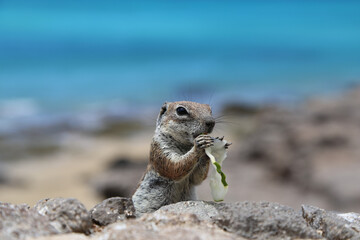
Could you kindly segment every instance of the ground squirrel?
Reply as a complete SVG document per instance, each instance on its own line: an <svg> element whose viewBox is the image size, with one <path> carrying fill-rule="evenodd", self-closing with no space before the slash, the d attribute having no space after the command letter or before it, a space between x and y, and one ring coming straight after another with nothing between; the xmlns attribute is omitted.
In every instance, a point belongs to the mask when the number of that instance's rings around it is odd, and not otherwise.
<svg viewBox="0 0 360 240"><path fill-rule="evenodd" d="M211 133L215 125L215 121L212 116L212 112L209 105L185 101L179 102L168 102L163 105L157 118L155 134L152 140L150 152L150 160L147 169L140 182L132 198L137 214L152 212L165 205L187 200L196 200L194 186L200 184L207 176L209 168L209 159L205 153L204 149L213 145L214 139L207 134Z"/></svg>

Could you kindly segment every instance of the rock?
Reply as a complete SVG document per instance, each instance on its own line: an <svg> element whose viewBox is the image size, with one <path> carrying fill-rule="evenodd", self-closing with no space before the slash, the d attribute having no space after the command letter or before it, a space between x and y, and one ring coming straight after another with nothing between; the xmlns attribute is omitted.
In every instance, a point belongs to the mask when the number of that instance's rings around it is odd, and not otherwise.
<svg viewBox="0 0 360 240"><path fill-rule="evenodd" d="M146 167L146 163L147 161L136 159L132 159L128 157L123 156L119 156L110 161L110 162L107 167L108 170L121 169L130 169L139 167L142 168Z"/></svg>
<svg viewBox="0 0 360 240"><path fill-rule="evenodd" d="M3 173L0 169L0 184L6 184L8 181L8 179L4 172Z"/></svg>
<svg viewBox="0 0 360 240"><path fill-rule="evenodd" d="M196 201L183 201L185 202L181 202L161 207L157 212L169 212L179 214L187 213L196 215L196 217L200 220L212 222L219 214L217 207L217 204L213 203L214 202Z"/></svg>
<svg viewBox="0 0 360 240"><path fill-rule="evenodd" d="M14 186L15 185L19 184L20 181L16 179L15 179L9 174L10 172L10 168L8 163L2 162L0 159L0 185Z"/></svg>
<svg viewBox="0 0 360 240"><path fill-rule="evenodd" d="M360 239L360 214L352 213L340 214L332 212L328 212L320 208L307 205L302 205L302 213L304 218L310 226L322 233L323 236L327 239L333 240L352 239Z"/></svg>
<svg viewBox="0 0 360 240"><path fill-rule="evenodd" d="M93 222L99 225L104 226L117 221L135 217L135 209L131 198L114 197L105 200L97 205L92 209L90 211L91 217Z"/></svg>
<svg viewBox="0 0 360 240"><path fill-rule="evenodd" d="M34 206L34 210L35 210L40 214L49 218L50 224L58 231L62 233L78 232L81 233L90 233L90 229L92 225L91 219L90 215L84 205L76 199L72 198L55 198L53 199L45 199L41 200Z"/></svg>
<svg viewBox="0 0 360 240"><path fill-rule="evenodd" d="M295 183L297 187L307 189L311 183L312 172L311 159L309 155L310 151L310 147L301 140L297 127L302 121L297 115L295 116L288 112L277 110L269 113L261 119L256 130L251 134L248 137L246 141L240 149L240 159L250 162L261 164L264 167L277 179L281 181L291 182Z"/></svg>
<svg viewBox="0 0 360 240"><path fill-rule="evenodd" d="M234 233L238 236L249 238L272 239L307 238L320 239L321 237L317 232L306 224L300 213L289 207L275 203L261 202L258 203L254 202L219 203L196 201L189 201L187 202L181 202L160 208L156 213L160 213L164 211L176 213L178 214L182 212L191 213L195 215L200 219L212 222L216 224L223 229L229 232Z"/></svg>
<svg viewBox="0 0 360 240"><path fill-rule="evenodd" d="M98 177L92 181L95 182L94 187L96 191L101 197L106 199L108 198L121 196L122 197L131 197L131 195L135 188L135 186L127 186L122 182L123 178L121 176L118 171L108 171L104 174L103 174L99 177Z"/></svg>
<svg viewBox="0 0 360 240"><path fill-rule="evenodd" d="M94 238L90 237L83 234L75 233L71 233L67 234L63 234L50 236L43 237L29 238L25 240L88 240L92 239L91 240L96 239ZM102 240L106 240L104 237Z"/></svg>
<svg viewBox="0 0 360 240"><path fill-rule="evenodd" d="M29 239L38 240L85 240L150 239L172 239L176 240L191 239L209 240L226 239L324 239L336 240L349 239L360 239L360 214L354 213L342 213L328 212L320 208L304 205L302 207L302 214L289 207L275 203L263 202L252 202L220 203L200 201L193 201L181 202L163 207L154 213L146 214L139 218L133 218L126 221L114 222L119 219L125 219L127 209L133 209L131 199L121 198L107 199L90 210L109 225L100 227L93 225L90 232L90 224L87 219L86 209L75 199L56 198L41 200L33 209L26 205L16 205L5 203L0 203L0 240L7 240ZM72 231L83 232L89 231L91 235L86 235L72 232ZM122 211L122 215L118 213Z"/></svg>
<svg viewBox="0 0 360 240"><path fill-rule="evenodd" d="M133 161L125 157L119 157L111 162L106 171L100 174L94 178L91 182L92 185L99 194L105 198L118 197L131 197L136 188L139 181L146 168L147 163L145 161L139 162L135 160Z"/></svg>
<svg viewBox="0 0 360 240"><path fill-rule="evenodd" d="M113 238L114 240L119 238L124 235L129 237L123 237L130 239L170 239L178 240L189 239L209 240L224 239L240 239L236 236L225 232L213 224L201 221L193 214L178 214L167 212L158 212L151 214L146 214L136 221L128 221L126 225L127 231L117 232L118 237ZM113 225L113 229L119 228L119 226Z"/></svg>
<svg viewBox="0 0 360 240"><path fill-rule="evenodd" d="M347 213L337 214L337 216L342 218L348 222L350 222L353 229L356 229L357 232L360 232L360 214L351 212L349 213Z"/></svg>
<svg viewBox="0 0 360 240"><path fill-rule="evenodd" d="M244 103L232 102L233 103L229 103L225 104L222 110L222 114L226 116L231 115L243 115L241 116L248 115L255 115L263 112L267 110L266 109L262 107L256 106L258 105L253 105Z"/></svg>
<svg viewBox="0 0 360 240"><path fill-rule="evenodd" d="M300 213L289 207L275 203L261 202L256 203L254 202L241 202L243 203L227 204L219 204L218 209L220 215L216 222L218 226L222 227L228 231L233 232L241 236L251 238L273 239L286 238L309 238L318 239L322 237L309 227L301 216Z"/></svg>
<svg viewBox="0 0 360 240"><path fill-rule="evenodd" d="M96 240L113 240L124 239L141 240L145 239L150 240L169 240L167 239L178 240L190 239L197 240L244 240L244 238L239 237L230 233L228 233L219 228L215 225L207 222L201 221L193 214L176 214L164 211L151 214L145 214L139 219L137 219L115 223L107 226L99 232L91 236L91 238L83 238L83 236L75 235L74 234L68 235L56 236L44 238L38 238L35 240L83 240L87 239Z"/></svg>
<svg viewBox="0 0 360 240"><path fill-rule="evenodd" d="M48 217L41 215L36 211L25 204L17 205L6 203L0 203L0 240L9 240L24 239L27 237L33 237L46 236L59 233L49 222Z"/></svg>

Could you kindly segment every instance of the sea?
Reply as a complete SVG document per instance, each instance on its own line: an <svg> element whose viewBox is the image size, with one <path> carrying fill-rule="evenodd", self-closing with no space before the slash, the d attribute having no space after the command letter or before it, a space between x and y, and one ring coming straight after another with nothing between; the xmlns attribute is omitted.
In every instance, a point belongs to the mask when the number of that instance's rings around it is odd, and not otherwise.
<svg viewBox="0 0 360 240"><path fill-rule="evenodd" d="M230 102L244 102L252 104L267 103L293 103L316 96L334 94L358 85L360 81L360 1L287 0L283 1L261 0L242 0L154 1L138 0L129 1L111 0L104 1L96 0L0 0L0 133L11 133L23 127L47 125L64 121L74 122L80 126L96 126L98 116L109 115L123 117L134 116L146 118L159 108L164 101L191 100L207 103L217 106Z"/></svg>

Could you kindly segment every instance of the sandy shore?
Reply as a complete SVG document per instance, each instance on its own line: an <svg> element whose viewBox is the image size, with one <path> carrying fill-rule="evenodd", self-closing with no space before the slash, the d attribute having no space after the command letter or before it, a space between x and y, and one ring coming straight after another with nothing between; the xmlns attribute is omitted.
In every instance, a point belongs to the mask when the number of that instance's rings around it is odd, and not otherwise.
<svg viewBox="0 0 360 240"><path fill-rule="evenodd" d="M39 158L33 157L25 160L21 160L8 166L8 175L11 176L10 184L6 185L0 185L1 201L15 203L26 203L32 205L42 198L61 197L70 197L77 198L89 208L93 206L102 199L91 186L91 178L104 170L111 160L119 156L127 156L133 159L144 159L148 154L151 135L145 136L138 136L125 139L99 138L87 138L79 136L68 140L71 141L72 148L60 152L52 155Z"/></svg>

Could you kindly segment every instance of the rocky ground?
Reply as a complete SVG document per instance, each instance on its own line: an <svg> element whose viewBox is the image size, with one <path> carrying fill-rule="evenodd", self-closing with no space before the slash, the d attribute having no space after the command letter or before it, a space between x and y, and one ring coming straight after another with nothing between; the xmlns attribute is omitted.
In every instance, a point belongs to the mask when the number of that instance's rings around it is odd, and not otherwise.
<svg viewBox="0 0 360 240"><path fill-rule="evenodd" d="M117 197L108 199L100 203L88 211L82 203L75 199L58 198L40 200L32 209L27 205L16 205L4 203L0 203L0 239L5 240L31 239L70 240L152 239L202 239L206 240L215 239L356 239L360 239L360 215L355 213L340 214L326 211L316 207L303 205L301 211L297 211L289 207L275 203L263 202L251 202L219 203L200 201L187 201L165 206L153 213L136 216L136 212L130 199Z"/></svg>

